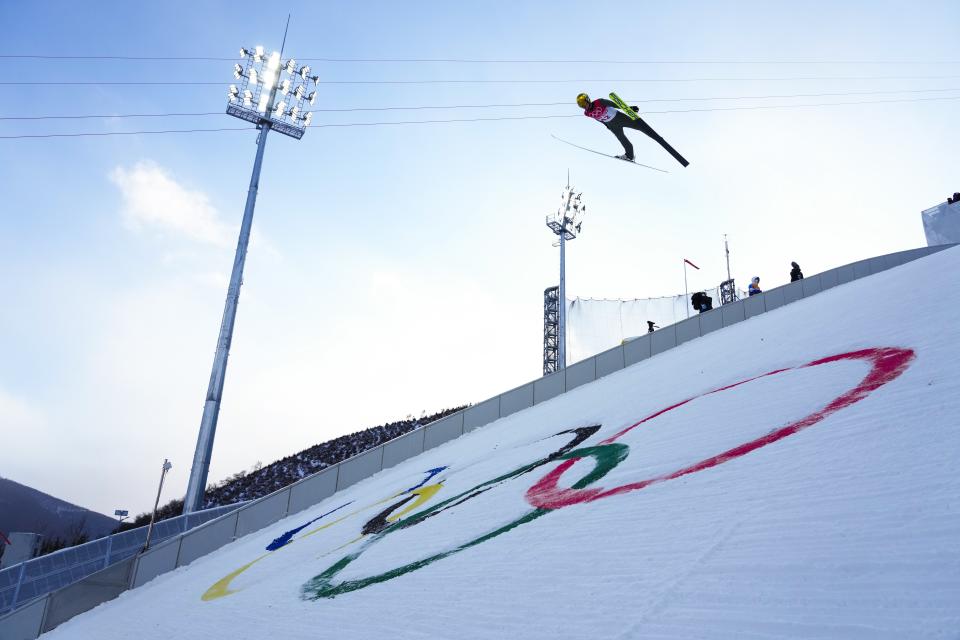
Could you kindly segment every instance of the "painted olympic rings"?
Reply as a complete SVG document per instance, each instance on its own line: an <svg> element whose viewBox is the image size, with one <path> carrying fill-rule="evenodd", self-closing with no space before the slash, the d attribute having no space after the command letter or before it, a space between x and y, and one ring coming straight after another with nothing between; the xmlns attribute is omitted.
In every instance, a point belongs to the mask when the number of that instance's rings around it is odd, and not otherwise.
<svg viewBox="0 0 960 640"><path fill-rule="evenodd" d="M607 497L637 490L717 466L780 440L818 423L834 413L863 399L875 390L901 375L916 355L911 349L887 347L867 349L840 354L812 361L798 367L779 369L710 391L664 408L625 428L595 446L572 449L586 439L580 429L576 439L550 456L478 485L458 495L403 520L397 520L366 539L360 548L344 557L303 585L300 593L304 599L330 598L404 575L489 540L557 509L577 504L589 503ZM821 409L763 436L670 473L607 489L592 486L627 457L630 447L615 441L635 428L698 398L732 389L753 381L787 372L836 362L857 360L869 363L872 368L857 385L838 396ZM336 576L374 544L391 533L408 528L545 464L562 459L561 464L537 481L526 493L526 499L534 508L517 519L458 546L379 574L359 579L335 582ZM569 488L559 487L559 479L580 460L590 457L595 461L593 469Z"/></svg>

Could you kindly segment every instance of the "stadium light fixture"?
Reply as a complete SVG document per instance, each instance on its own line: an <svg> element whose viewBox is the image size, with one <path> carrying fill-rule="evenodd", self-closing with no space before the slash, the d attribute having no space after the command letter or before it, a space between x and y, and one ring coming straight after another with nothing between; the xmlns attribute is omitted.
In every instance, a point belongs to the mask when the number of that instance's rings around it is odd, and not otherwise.
<svg viewBox="0 0 960 640"><path fill-rule="evenodd" d="M318 96L318 77L310 75L311 68L307 65L299 66L294 58L284 59L281 52L266 53L263 46L241 48L241 63L234 65L234 74L238 82L229 86L227 113L263 128L264 121L269 120L270 128L289 136L300 139L313 118L304 109L307 102L314 105ZM278 76L286 71L282 81ZM278 108L279 101L284 104Z"/></svg>
<svg viewBox="0 0 960 640"><path fill-rule="evenodd" d="M280 71L279 66L279 52L274 52L271 56L266 67L266 71L263 75L263 82L268 91L279 84L277 82Z"/></svg>
<svg viewBox="0 0 960 640"><path fill-rule="evenodd" d="M301 139L312 120L312 113L303 111L308 97L311 105L316 98L318 77L309 75L309 67L304 66L297 72L296 61L291 58L281 67L282 48L266 58L264 46L240 49L241 63L234 65L234 74L239 83L228 87L227 114L255 125L259 131L258 144L230 281L193 462L184 503L184 512L189 513L202 508L222 396L227 363L239 297L267 135L271 130L296 139ZM278 84L278 75L285 69L290 77Z"/></svg>

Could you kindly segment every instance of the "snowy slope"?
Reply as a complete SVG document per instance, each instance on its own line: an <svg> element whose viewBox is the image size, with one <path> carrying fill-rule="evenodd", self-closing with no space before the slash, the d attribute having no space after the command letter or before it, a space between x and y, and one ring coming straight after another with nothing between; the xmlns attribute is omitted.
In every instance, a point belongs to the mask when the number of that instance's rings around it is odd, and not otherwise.
<svg viewBox="0 0 960 640"><path fill-rule="evenodd" d="M65 623L43 638L370 638L959 638L960 630L960 451L960 308L940 295L959 286L960 249L956 248L835 289L714 333L499 421L374 476L316 505Z"/></svg>

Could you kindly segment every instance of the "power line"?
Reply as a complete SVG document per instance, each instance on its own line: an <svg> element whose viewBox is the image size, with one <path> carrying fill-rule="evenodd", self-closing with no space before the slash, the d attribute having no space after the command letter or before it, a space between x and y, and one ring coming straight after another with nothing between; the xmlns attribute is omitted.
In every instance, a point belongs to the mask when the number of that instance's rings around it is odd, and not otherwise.
<svg viewBox="0 0 960 640"><path fill-rule="evenodd" d="M724 107L644 111L643 115L658 114L751 110L813 108L835 106L920 102L946 100L959 100L960 96L941 96L939 97L857 101L792 105L762 105L735 107ZM477 122L542 119L571 118L582 117L582 114L561 114L553 115L509 116L481 118L438 119L426 120L314 124L309 128L329 128L429 124ZM180 133L252 130L253 126L232 128L165 130L157 131L67 133L61 134L0 135L0 139L72 137Z"/></svg>
<svg viewBox="0 0 960 640"><path fill-rule="evenodd" d="M836 64L845 65L866 64L873 65L890 64L958 64L960 61L945 60L939 61L853 60L649 60L632 60L560 59L486 59L452 58L347 58L312 57L302 60L313 62L340 63L457 63L480 64L581 64L666 65L780 65L817 65Z"/></svg>
<svg viewBox="0 0 960 640"><path fill-rule="evenodd" d="M235 61L238 57L184 56L137 56L115 55L54 55L32 54L0 54L0 59L78 60L115 60L138 61Z"/></svg>
<svg viewBox="0 0 960 640"><path fill-rule="evenodd" d="M448 63L471 64L585 64L658 65L837 65L941 65L960 64L960 61L952 60L773 60L768 59L758 60L735 59L731 60L698 60L652 59L630 60L602 59L491 59L469 58L338 58L311 56L306 56L299 59L306 62L339 63ZM159 61L233 61L237 57L203 56L141 56L119 55L59 55L37 54L2 54L0 59L78 60Z"/></svg>
<svg viewBox="0 0 960 640"><path fill-rule="evenodd" d="M48 85L52 86L59 85L82 86L111 86L115 85L126 86L145 86L143 85L170 86L203 85L224 85L229 83L224 81L214 82L190 81L62 81L47 82L25 81L2 81L0 85L21 86L25 86Z"/></svg>
<svg viewBox="0 0 960 640"><path fill-rule="evenodd" d="M959 100L960 96L866 101L858 101L793 105L762 105L738 107L728 107L693 109L677 109L653 111L643 111L642 115L657 114L684 113L722 111L804 108L851 105L876 104L946 100ZM338 123L314 124L309 128L334 128L339 127L420 124L426 124L512 120L567 118L583 117L582 114L564 114L563 115L511 116L483 118L447 119L407 121L391 121L360 123Z"/></svg>
<svg viewBox="0 0 960 640"><path fill-rule="evenodd" d="M626 101L635 104L673 102L745 100L821 97L837 97L861 95L909 94L960 91L960 87L952 88L910 89L878 91L861 91L791 94L756 95L716 97L655 98ZM367 112L388 111L472 109L563 106L572 106L572 101L567 100L558 102L439 105L372 107L325 108L311 109L315 113ZM68 119L92 119L214 116L224 115L223 110L213 112L198 112L127 114L53 115L35 116L0 116L0 121L22 121Z"/></svg>
<svg viewBox="0 0 960 640"><path fill-rule="evenodd" d="M741 78L731 77L660 78L607 79L444 79L406 80L345 80L325 81L320 84L358 85L375 84L393 84L397 85L418 84L553 84L576 83L666 83L711 82L764 81L811 81L834 80L911 80L952 79L960 78L960 75L945 75L943 76L830 76Z"/></svg>
<svg viewBox="0 0 960 640"><path fill-rule="evenodd" d="M858 80L931 80L960 78L960 75L942 75L938 76L813 76L783 77L715 77L669 78L599 79L431 79L407 80L326 80L320 83L328 85L419 85L442 84L524 84L611 83L672 83L705 82L745 82ZM70 86L181 86L204 85L223 85L229 83L222 81L208 82L196 81L0 81L0 85L11 86L65 85Z"/></svg>
<svg viewBox="0 0 960 640"><path fill-rule="evenodd" d="M109 136L122 136L150 134L187 133L210 132L255 130L255 127L234 127L230 128L179 129L163 130L155 130L124 132L93 132L71 133L43 134L0 135L0 139L44 138L70 137Z"/></svg>
<svg viewBox="0 0 960 640"><path fill-rule="evenodd" d="M312 124L309 128L332 128L362 126L397 125L420 124L430 124L464 122L480 122L516 120L548 119L582 117L582 114L561 114L559 115L504 116L498 117L464 118L403 121L366 122L362 123L340 123Z"/></svg>
<svg viewBox="0 0 960 640"><path fill-rule="evenodd" d="M392 121L365 123L352 123L311 125L310 128L348 127L390 125L431 124L461 122L474 122L514 120L546 119L580 117L580 114L564 114L561 115L507 116L501 117L460 119L401 121ZM0 135L0 139L47 138L100 136L181 133L252 130L255 127L241 127L237 128L189 129L136 131L130 132L93 132L71 133L37 134Z"/></svg>
<svg viewBox="0 0 960 640"><path fill-rule="evenodd" d="M205 116L220 115L224 115L225 111L218 111L216 112L172 113L129 114L76 115L55 115L33 116L0 116L0 121L14 120L18 121L68 119L100 119L123 118L142 118L165 117Z"/></svg>
<svg viewBox="0 0 960 640"><path fill-rule="evenodd" d="M952 88L912 89L896 90L866 91L789 94L759 95L715 97L653 98L626 101L632 104L674 102L770 99L819 97L837 97L857 95L877 95L907 93L922 93L960 91L960 87ZM558 102L482 104L406 106L398 107L360 107L321 109L310 109L315 112L341 112L444 109L485 108L532 107L572 105L574 101L568 100Z"/></svg>
<svg viewBox="0 0 960 640"><path fill-rule="evenodd" d="M760 105L733 107L720 107L697 109L680 109L656 111L644 111L643 114L656 114L724 111L777 109L805 108L835 106L877 104L906 103L949 100L960 100L960 96L939 96L940 97L894 99L886 100L871 100L791 105Z"/></svg>

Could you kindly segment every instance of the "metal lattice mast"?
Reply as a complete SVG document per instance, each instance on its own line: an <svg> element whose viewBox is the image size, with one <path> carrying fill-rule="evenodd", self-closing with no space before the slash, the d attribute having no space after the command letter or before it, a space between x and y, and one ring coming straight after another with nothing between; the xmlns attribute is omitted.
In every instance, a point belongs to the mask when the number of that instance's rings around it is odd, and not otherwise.
<svg viewBox="0 0 960 640"><path fill-rule="evenodd" d="M230 85L226 113L256 125L260 132L229 286L193 462L184 503L184 514L203 508L203 499L214 441L243 275L243 271L251 229L267 135L271 130L300 140L311 121L312 113L304 112L305 103L313 104L316 99L318 77L310 75L310 66L297 67L295 59L281 60L282 51L266 55L262 46L240 49L242 64L234 64L234 75L240 85Z"/></svg>
<svg viewBox="0 0 960 640"><path fill-rule="evenodd" d="M544 290L544 321L543 374L547 375L557 371L558 355L559 295L559 287L553 286Z"/></svg>
<svg viewBox="0 0 960 640"><path fill-rule="evenodd" d="M547 216L546 223L553 233L559 236L560 258L560 278L558 296L559 313L558 318L557 359L556 370L564 369L566 365L566 323L565 266L565 245L567 240L573 240L579 234L582 223L581 219L586 209L585 205L581 202L582 193L576 193L569 183L569 171L568 180L561 197L562 202L561 206L553 216Z"/></svg>
<svg viewBox="0 0 960 640"><path fill-rule="evenodd" d="M731 303L737 300L737 294L734 280L731 275L730 268L730 252L726 234L724 234L725 255L726 259L727 273L728 278L720 284L720 291L721 305Z"/></svg>

